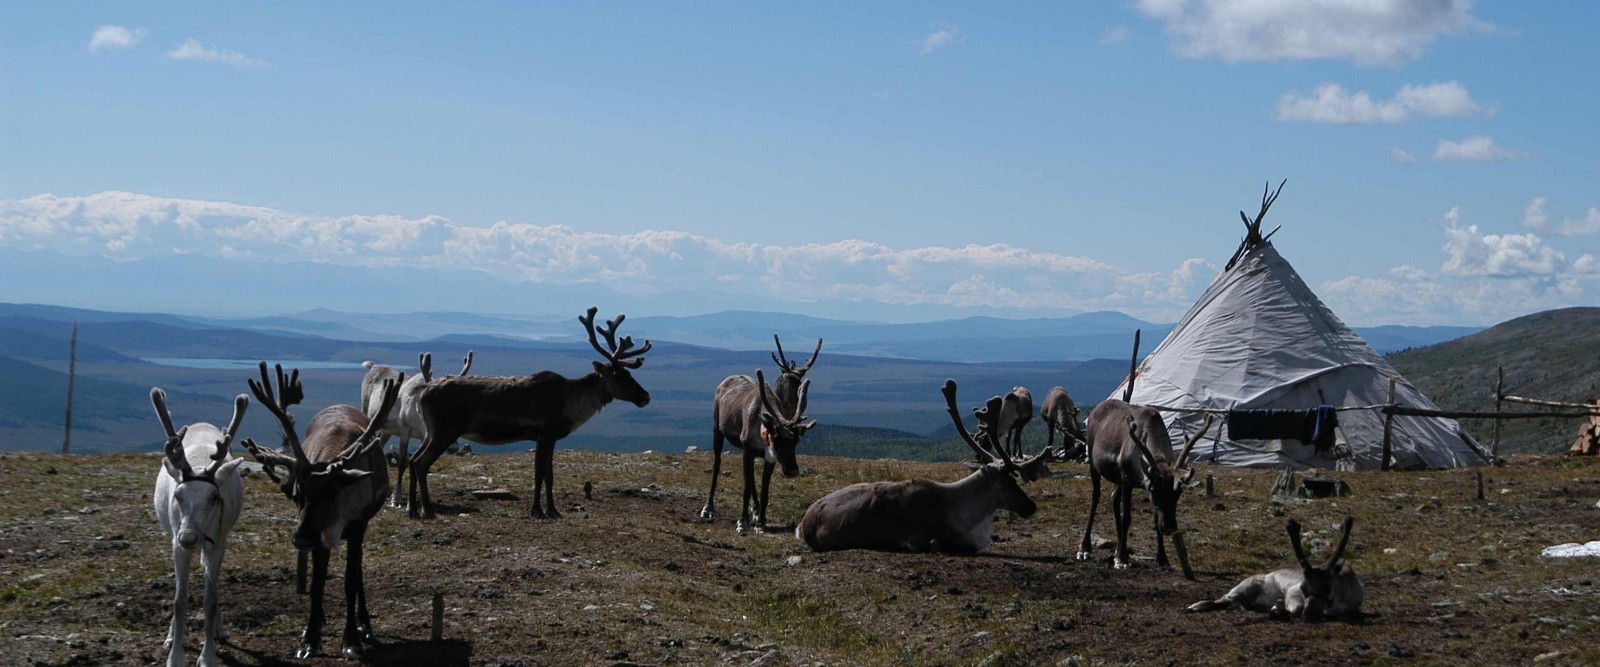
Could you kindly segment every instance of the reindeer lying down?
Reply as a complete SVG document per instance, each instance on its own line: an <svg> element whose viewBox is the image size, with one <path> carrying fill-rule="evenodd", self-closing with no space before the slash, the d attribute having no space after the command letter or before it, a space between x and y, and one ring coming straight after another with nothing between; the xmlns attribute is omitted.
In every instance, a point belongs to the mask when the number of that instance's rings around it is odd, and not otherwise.
<svg viewBox="0 0 1600 667"><path fill-rule="evenodd" d="M1294 520L1289 520L1287 529L1298 564L1285 566L1271 572L1248 577L1218 600L1197 602L1186 609L1191 612L1213 611L1238 606L1253 611L1300 617L1308 621L1328 619L1358 620L1362 616L1360 609L1364 596L1364 588L1354 569L1342 559L1354 520L1347 517L1343 524L1341 538L1331 558L1321 565L1314 566L1309 561L1301 545L1300 524Z"/></svg>

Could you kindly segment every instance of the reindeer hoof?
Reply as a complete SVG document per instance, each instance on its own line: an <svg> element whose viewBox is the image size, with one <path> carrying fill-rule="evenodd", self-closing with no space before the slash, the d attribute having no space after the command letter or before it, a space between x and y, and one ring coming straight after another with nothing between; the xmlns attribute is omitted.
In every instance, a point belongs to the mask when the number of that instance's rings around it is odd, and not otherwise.
<svg viewBox="0 0 1600 667"><path fill-rule="evenodd" d="M320 649L316 645L310 644L302 644L295 654L295 658L299 660L307 660L320 655Z"/></svg>
<svg viewBox="0 0 1600 667"><path fill-rule="evenodd" d="M1086 550L1081 550L1076 553L1076 560L1081 561L1085 561L1092 560L1093 556L1091 552Z"/></svg>
<svg viewBox="0 0 1600 667"><path fill-rule="evenodd" d="M342 656L347 659L353 659L360 660L365 658L368 652L366 647L358 645L354 646L346 646L342 652Z"/></svg>
<svg viewBox="0 0 1600 667"><path fill-rule="evenodd" d="M709 505L702 508L699 513L699 518L703 520L710 520L715 518L716 511Z"/></svg>
<svg viewBox="0 0 1600 667"><path fill-rule="evenodd" d="M745 520L741 519L736 524L736 532L740 533L744 533L750 530L751 526Z"/></svg>
<svg viewBox="0 0 1600 667"><path fill-rule="evenodd" d="M1116 560L1113 565L1114 569L1131 569L1131 563L1126 561Z"/></svg>
<svg viewBox="0 0 1600 667"><path fill-rule="evenodd" d="M1162 562L1158 562L1157 569L1161 571L1172 571L1173 569L1170 563Z"/></svg>

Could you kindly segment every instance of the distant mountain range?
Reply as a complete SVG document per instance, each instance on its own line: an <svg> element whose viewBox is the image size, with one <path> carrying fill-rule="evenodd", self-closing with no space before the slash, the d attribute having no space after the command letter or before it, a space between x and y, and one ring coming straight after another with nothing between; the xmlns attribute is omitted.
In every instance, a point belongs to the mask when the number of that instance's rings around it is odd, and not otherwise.
<svg viewBox="0 0 1600 667"><path fill-rule="evenodd" d="M460 313L352 314L320 309L276 317L222 318L149 313L121 313L27 304L0 305L0 449L53 449L59 448L71 321L80 323L75 447L79 451L150 449L159 439L146 396L151 385L167 388L179 421L226 421L230 396L242 392L253 359L304 365L307 399L303 414L334 403L355 402L364 359L410 369L420 352L433 352L439 373L452 373L465 350L476 350L474 374L521 374L544 368L574 375L586 373L594 356L576 318L521 319ZM695 317L629 317L622 332L656 342L639 377L656 398L646 411L617 404L572 437L568 446L631 450L708 445L709 403L714 386L727 375L771 368L772 334L781 334L789 358L804 361L820 337L826 341L815 370L810 412L829 427L826 451L888 456L950 437L937 387L947 377L959 381L964 402L972 405L1021 383L1041 395L1058 383L1088 405L1107 395L1125 375L1132 331L1143 328L1146 353L1171 329L1111 312L1016 320L982 317L909 324L859 322L779 313L727 311ZM1476 330L1462 327L1382 327L1372 330L1379 350L1422 346ZM254 410L246 418L246 429L270 440L276 429L264 411ZM185 359L184 367L150 360Z"/></svg>

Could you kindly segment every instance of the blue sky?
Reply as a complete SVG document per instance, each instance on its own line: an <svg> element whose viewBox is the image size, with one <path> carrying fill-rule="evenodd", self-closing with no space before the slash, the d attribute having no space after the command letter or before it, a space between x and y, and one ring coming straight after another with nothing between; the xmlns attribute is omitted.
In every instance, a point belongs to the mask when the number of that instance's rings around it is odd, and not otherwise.
<svg viewBox="0 0 1600 667"><path fill-rule="evenodd" d="M1317 292L1352 324L1488 324L1536 310L1600 302L1600 135L1597 131L1600 9L1586 3L1148 1L1131 3L967 4L922 3L750 4L303 4L7 3L0 11L0 254L32 253L31 266L104 264L106 282L51 286L0 264L0 300L197 312L216 303L121 293L116 284L165 276L177 284L200 259L299 270L412 268L419 283L466 269L518 295L523 287L587 285L662 297L660 314L757 306L827 315L843 302L924 316L987 312L1027 315L1109 308L1170 322L1206 287L1238 242L1237 210L1255 210L1264 180L1290 179L1268 223L1285 225L1275 242ZM338 304L331 294L264 294L242 285L231 309L266 313ZM450 304L397 294L368 304L386 310L450 310ZM538 298L506 299L506 311L539 310Z"/></svg>

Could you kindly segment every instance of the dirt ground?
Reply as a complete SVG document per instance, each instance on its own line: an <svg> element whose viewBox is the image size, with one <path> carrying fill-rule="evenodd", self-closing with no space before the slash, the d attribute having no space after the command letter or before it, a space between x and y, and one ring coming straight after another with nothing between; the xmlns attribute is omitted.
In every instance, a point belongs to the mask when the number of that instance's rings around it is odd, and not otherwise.
<svg viewBox="0 0 1600 667"><path fill-rule="evenodd" d="M1033 519L996 521L997 545L972 557L855 552L814 554L787 532L744 536L733 531L740 485L736 473L722 478L716 522L698 521L709 477L709 455L556 453L557 498L566 517L550 523L528 519L533 455L519 450L501 456L447 457L436 466L432 485L444 511L435 522L410 521L402 511L386 510L375 519L366 544L368 597L380 643L374 664L571 665L787 665L1600 664L1600 559L1544 559L1537 554L1546 545L1600 539L1600 461L1517 457L1507 467L1482 469L1488 499L1478 502L1472 470L1344 474L1353 496L1275 504L1268 496L1276 472L1202 467L1196 481L1215 475L1215 497L1191 487L1180 506L1198 582L1140 561L1129 571L1071 559L1086 521L1089 481L1069 476L1029 486L1041 509ZM69 457L0 452L0 665L114 665L158 663L171 605L170 547L153 517L150 497L160 460L146 455ZM228 665L291 665L309 603L294 591L291 506L263 476L247 477L246 507L228 550L221 600L231 637L221 656ZM1348 557L1366 582L1368 619L1359 623L1276 621L1247 611L1183 614L1185 605L1222 594L1244 576L1293 561L1283 526L1290 516L1305 524L1314 555L1324 553L1346 514L1357 518ZM961 465L802 457L803 476L773 481L772 521L792 525L812 499L848 483L915 476L951 481L967 473ZM335 556L324 651L336 654L343 623L342 558ZM1136 557L1154 552L1147 504L1140 502L1131 538ZM437 591L445 598L444 642L430 642L431 597ZM199 568L192 574L190 660L199 648ZM477 500L470 490L511 488L518 500ZM1108 508L1102 508L1096 535L1113 535ZM338 658L319 658L310 664L349 664ZM1057 464L1057 471L1081 472L1081 465Z"/></svg>

